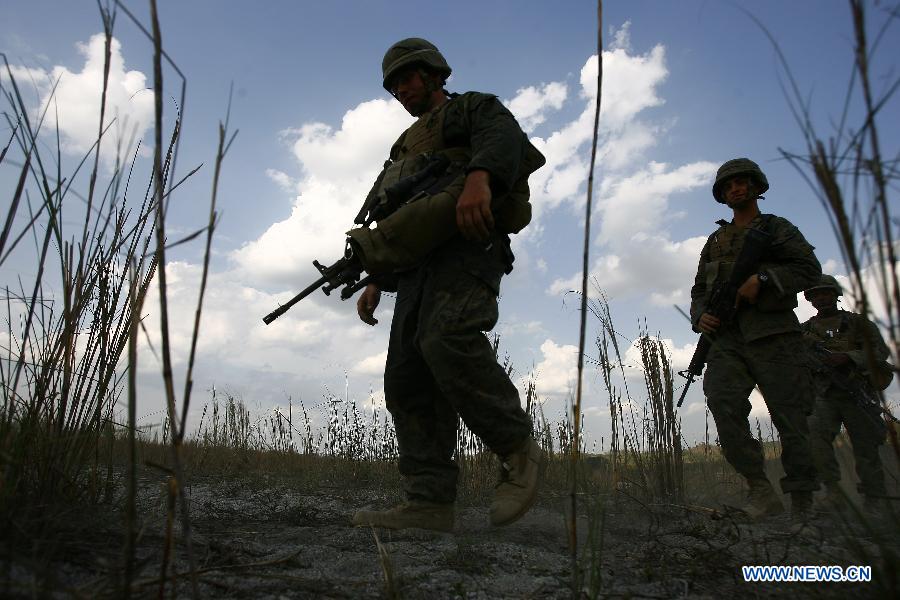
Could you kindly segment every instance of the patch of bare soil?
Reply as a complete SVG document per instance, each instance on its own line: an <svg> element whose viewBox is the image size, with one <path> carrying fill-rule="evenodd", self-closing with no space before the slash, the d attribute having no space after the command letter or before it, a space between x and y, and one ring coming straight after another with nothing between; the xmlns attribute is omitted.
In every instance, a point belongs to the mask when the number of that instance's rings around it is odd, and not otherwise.
<svg viewBox="0 0 900 600"><path fill-rule="evenodd" d="M459 506L454 534L353 528L349 521L356 508L388 507L398 500L396 493L342 486L301 489L287 480L253 478L195 479L189 490L200 598L572 598L571 560L565 515L568 498L546 494L522 520L505 528L489 527L486 506ZM744 523L736 514L694 506L644 505L618 494L591 518L579 519L578 536L584 573L581 597L676 598L769 597L882 597L898 574L884 571L883 559L892 552L895 567L900 544L896 519L880 521L876 528L820 516L801 529L785 516L754 524ZM92 522L74 540L71 535L51 567L37 571L25 553L7 554L2 579L5 597L121 597L122 516L73 514L72 519ZM145 480L141 486L139 513L143 515L134 588L136 597L159 597L168 506L162 482ZM744 583L741 565L861 565L873 566L872 583ZM170 571L185 574L189 569L179 527L176 523ZM166 582L164 596L191 597L189 578L185 575Z"/></svg>

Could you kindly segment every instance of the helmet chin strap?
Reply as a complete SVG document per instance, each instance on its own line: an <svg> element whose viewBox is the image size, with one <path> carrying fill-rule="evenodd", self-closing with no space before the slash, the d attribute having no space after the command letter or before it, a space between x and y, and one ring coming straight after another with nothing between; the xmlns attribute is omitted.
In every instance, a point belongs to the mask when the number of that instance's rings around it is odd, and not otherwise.
<svg viewBox="0 0 900 600"><path fill-rule="evenodd" d="M440 80L440 76L420 67L418 71L425 85L426 92L430 94L436 91L443 89L443 85Z"/></svg>

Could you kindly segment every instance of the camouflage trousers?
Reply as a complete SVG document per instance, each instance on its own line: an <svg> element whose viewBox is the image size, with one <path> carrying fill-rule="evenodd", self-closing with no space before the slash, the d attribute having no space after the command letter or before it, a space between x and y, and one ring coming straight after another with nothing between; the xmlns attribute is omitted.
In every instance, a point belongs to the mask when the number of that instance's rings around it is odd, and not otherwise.
<svg viewBox="0 0 900 600"><path fill-rule="evenodd" d="M728 462L747 479L764 478L764 458L760 442L753 436L748 419L751 409L749 396L755 385L759 386L782 444L781 460L786 476L780 481L783 493L817 490L818 484L809 439L807 419L813 404L812 384L800 333L775 334L747 343L737 327L727 327L718 332L709 354L704 389L709 408L715 420L722 449Z"/></svg>
<svg viewBox="0 0 900 600"><path fill-rule="evenodd" d="M483 332L493 329L498 319L497 297L501 278L509 262L505 236L497 236L490 248L458 238L439 248L424 265L402 275L399 280L384 377L386 402L395 424L399 449L399 466L407 499L447 503L455 501L458 470L454 457L459 419L493 451L502 455L517 449L531 434L532 422L521 406L518 391L495 358L493 348Z"/></svg>
<svg viewBox="0 0 900 600"><path fill-rule="evenodd" d="M824 483L837 483L841 478L840 468L835 456L833 443L843 423L849 435L853 450L856 472L860 480L858 491L863 494L877 496L886 494L884 473L878 447L885 441L886 427L879 413L874 407L868 410L859 406L839 393L831 389L827 394L817 399L814 412L810 420L812 447L820 478Z"/></svg>

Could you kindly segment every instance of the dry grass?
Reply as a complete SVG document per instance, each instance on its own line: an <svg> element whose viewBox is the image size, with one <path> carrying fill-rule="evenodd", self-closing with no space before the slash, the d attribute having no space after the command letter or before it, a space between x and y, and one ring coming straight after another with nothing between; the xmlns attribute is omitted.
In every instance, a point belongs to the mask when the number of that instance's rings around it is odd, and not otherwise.
<svg viewBox="0 0 900 600"><path fill-rule="evenodd" d="M53 109L52 100L36 119L23 100L21 90L4 57L9 82L1 89L8 108L3 113L13 134L0 160L0 166L18 168L20 175L0 239L0 267L16 254L31 254L36 274L31 280L19 279L17 288L4 287L8 334L0 350L0 462L0 529L19 532L31 515L23 507L33 506L41 512L59 502L96 502L109 498L112 472L109 467L109 442L113 428L113 408L122 396L126 374L122 368L130 335L138 317L137 306L147 292L156 263L150 251L155 225L154 202L147 192L133 200L129 170L122 165L123 146L105 188L97 184L101 171L100 144L110 147L114 141L107 139L110 123L103 122L105 92L101 105L98 138L90 153L82 157L71 177L62 177L63 156L58 145L48 152L43 136L45 112ZM89 183L86 195L79 195L72 186L82 168L87 166ZM104 11L103 21L107 34L106 61L109 57L112 20Z"/></svg>

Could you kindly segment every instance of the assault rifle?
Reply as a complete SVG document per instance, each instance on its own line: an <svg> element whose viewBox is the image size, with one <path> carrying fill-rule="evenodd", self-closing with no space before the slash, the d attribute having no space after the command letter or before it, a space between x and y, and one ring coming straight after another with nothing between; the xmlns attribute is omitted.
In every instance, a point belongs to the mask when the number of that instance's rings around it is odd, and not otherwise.
<svg viewBox="0 0 900 600"><path fill-rule="evenodd" d="M384 175L384 170L354 221L357 224L368 227L371 223L385 218L405 204L416 200L423 193L433 193L445 187L455 175L446 173L451 161L444 155L433 156L429 156L423 168L385 188L383 198L377 193ZM313 265L320 272L320 277L287 302L265 316L263 320L265 324L269 324L320 287L326 295L344 285L340 295L342 300L347 300L373 280L371 275L361 277L364 269L359 257L355 255L348 239L342 257L329 266L324 266L317 260L313 260Z"/></svg>
<svg viewBox="0 0 900 600"><path fill-rule="evenodd" d="M827 376L832 384L840 390L867 414L871 416L870 410L884 415L894 422L899 420L883 407L878 397L862 377L854 377L855 366L838 367L827 364L823 359L834 353L826 348L822 342L815 342L813 346L814 354L817 358L820 366L816 371Z"/></svg>
<svg viewBox="0 0 900 600"><path fill-rule="evenodd" d="M351 297L370 282L371 276L361 277L363 270L362 264L354 254L348 241L345 249L344 256L329 266L324 266L317 260L313 260L313 264L321 276L315 281L286 303L278 307L263 318L265 324L269 324L287 311L294 305L315 291L321 286L322 291L327 295L340 286L345 286L341 293L341 299L345 300Z"/></svg>
<svg viewBox="0 0 900 600"><path fill-rule="evenodd" d="M771 240L772 235L759 229L749 228L745 235L744 244L727 280L715 285L705 312L720 319L723 325L729 323L736 315L735 303L738 289L749 277L757 272L759 263ZM701 334L687 369L678 373L687 380L676 407L681 407L687 392L696 377L702 374L713 339L709 334Z"/></svg>

